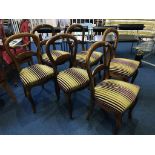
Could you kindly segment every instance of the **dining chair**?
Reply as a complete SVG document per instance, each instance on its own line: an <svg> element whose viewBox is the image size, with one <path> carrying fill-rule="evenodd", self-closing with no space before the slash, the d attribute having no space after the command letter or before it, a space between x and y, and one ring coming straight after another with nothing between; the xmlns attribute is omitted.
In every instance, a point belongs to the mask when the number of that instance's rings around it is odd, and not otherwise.
<svg viewBox="0 0 155 155"><path fill-rule="evenodd" d="M52 56L56 64L56 65L60 65L64 63L70 59L70 53L64 50L62 50L62 44L63 40L61 39L59 40L58 40L54 43L53 48L51 51ZM42 36L42 33L39 33L39 35L41 47L46 44L47 41L51 38L57 34L55 33L54 32L54 27L52 25L46 24L40 24L42 25L37 25L32 31L31 33L34 34L37 32L45 32L49 33L50 31L51 36L48 36L48 37L44 39ZM52 63L49 58L46 52L42 54L42 62L47 65L50 66L52 66ZM56 44L61 44L61 50L56 50Z"/></svg>
<svg viewBox="0 0 155 155"><path fill-rule="evenodd" d="M134 82L138 74L138 70L140 63L139 61L129 59L125 58L117 58L116 55L116 51L118 44L119 35L117 30L113 28L107 28L104 32L102 41L109 41L113 46L113 54L112 59L110 65L110 76L113 78L120 79L126 81L130 81L131 78L131 83L135 83Z"/></svg>
<svg viewBox="0 0 155 155"><path fill-rule="evenodd" d="M73 107L71 99L71 97L73 93L84 89L88 87L91 92L91 79L92 81L91 75L91 71L90 58L94 50L100 45L100 47L107 47L106 50L109 50L110 44L103 42L101 43L96 43L89 48L86 57L86 64L85 68L87 69L83 69L76 66L76 60L75 62L76 54L76 50L73 56L72 54L73 65L72 67L60 72L59 73L57 77L58 84L60 88L64 93L66 98L66 100L68 107L69 115L71 119L73 118L72 115Z"/></svg>
<svg viewBox="0 0 155 155"><path fill-rule="evenodd" d="M76 58L76 65L82 67L82 68L86 68L86 61L87 51L84 46L85 39L84 41L85 35L85 31L83 26L79 24L74 24L69 27L68 28L66 32L67 33L71 34L77 29L79 29L82 33L82 39L77 42L81 43L82 47L82 51L77 53ZM91 56L90 61L90 65L93 66L99 63L99 62L102 63L103 53L101 52L95 51Z"/></svg>
<svg viewBox="0 0 155 155"><path fill-rule="evenodd" d="M113 114L114 114L115 120L115 127L113 131L114 134L117 134L120 127L121 127L122 119L123 114L128 110L128 116L130 120L132 116L132 112L136 104L138 99L138 95L140 88L139 86L133 84L118 80L113 79L109 79L109 71L111 58L112 54L111 53L109 58L108 53L107 51L105 54L104 63L99 65L92 71L91 78L92 87L91 90L91 102L87 117L88 121L89 120L91 115L92 115L95 105L97 105L101 108L108 113ZM88 51L87 61L89 59L91 54L95 49L95 48L103 45L104 41L102 41L94 43ZM96 75L99 71L103 71L105 72L103 75L101 82L96 83L94 79Z"/></svg>
<svg viewBox="0 0 155 155"><path fill-rule="evenodd" d="M25 95L28 99L30 101L32 108L32 110L35 114L36 110L36 107L33 99L31 93L31 89L36 86L42 85L52 79L54 81L55 85L55 91L58 98L58 90L55 71L54 72L54 68L44 65L41 62L40 42L38 37L36 35L28 33L21 33L13 35L6 39L5 44L6 51L11 58L17 70L23 86ZM11 51L10 50L10 44L12 41L24 37L30 37L34 43L36 49L26 52L21 53L17 55L13 55ZM38 62L34 64L34 63L27 67L22 67L20 63L22 61L28 57L34 57L32 56L36 57ZM13 47L12 48L20 47L23 45L19 44L21 45L16 45Z"/></svg>

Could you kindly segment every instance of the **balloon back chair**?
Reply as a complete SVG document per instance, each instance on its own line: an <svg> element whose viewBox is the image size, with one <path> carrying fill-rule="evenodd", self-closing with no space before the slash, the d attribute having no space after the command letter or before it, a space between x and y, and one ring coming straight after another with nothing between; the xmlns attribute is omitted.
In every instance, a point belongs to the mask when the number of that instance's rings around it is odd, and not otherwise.
<svg viewBox="0 0 155 155"><path fill-rule="evenodd" d="M53 48L53 50L51 52L53 58L56 64L56 65L60 65L64 63L70 59L70 53L66 51L63 51L62 48L62 42L63 40L61 39L59 40L58 40L54 43ZM53 26L48 24L41 24L43 25L38 25L33 29L31 33L34 34L36 33L34 32L40 32L39 36L40 40L41 47L46 44L46 43L51 37L56 35L57 34L53 32L55 31ZM42 54L42 59L43 63L47 65L52 66L51 61L49 59L48 54L47 56L46 52ZM46 37L48 38L43 39L42 35L41 31L42 33L42 31L47 32L49 33L50 31L51 36ZM59 44L61 45L61 50L56 50L56 45Z"/></svg>
<svg viewBox="0 0 155 155"><path fill-rule="evenodd" d="M138 73L139 63L140 65L139 61L123 58L117 58L116 55L116 51L118 43L119 35L117 30L113 28L110 28L106 29L103 35L103 41L109 41L113 46L113 56L110 65L110 76L114 78L119 79L126 81L130 81L131 78L131 83L133 83L137 76Z"/></svg>
<svg viewBox="0 0 155 155"><path fill-rule="evenodd" d="M122 119L123 114L128 110L128 116L130 120L132 116L133 107L134 108L137 102L139 90L140 90L140 87L136 85L122 81L113 79L109 79L109 69L111 57L109 60L109 56L107 60L107 55L104 56L106 56L104 60L106 63L98 65L93 71L92 74L92 92L91 105L88 114L87 119L89 120L95 106L96 105L97 105L102 108L102 109L108 113L113 113L115 117L115 127L113 131L114 135L118 133L118 129L121 127ZM104 69L105 73L103 77L104 80L103 80L97 84L94 81L96 74ZM113 55L111 54L110 53L111 56L110 57ZM100 43L95 43L98 44Z"/></svg>
<svg viewBox="0 0 155 155"><path fill-rule="evenodd" d="M73 66L72 67L60 72L57 77L57 80L59 85L61 89L64 93L66 97L68 108L70 118L72 119L72 110L73 108L71 100L71 95L75 92L86 88L90 88L91 91L91 82L92 78L91 74L91 69L90 60L91 56L96 49L96 48L101 47L107 47L106 50L109 50L110 44L103 42L100 43L96 43L92 45L89 49L87 53L86 60L86 64L85 68L87 69L78 68L76 65L76 61L75 60L76 54L72 55L73 62ZM107 51L106 53L108 53Z"/></svg>
<svg viewBox="0 0 155 155"><path fill-rule="evenodd" d="M31 33L34 34L35 34L39 37L40 41L40 43L42 50L43 50L42 46L45 45L49 38L51 38L53 36L54 28L52 25L46 24L41 24L39 25L38 25L33 28Z"/></svg>
<svg viewBox="0 0 155 155"><path fill-rule="evenodd" d="M35 113L36 111L36 107L33 99L31 93L31 89L36 86L41 85L50 80L53 79L55 83L56 95L58 88L57 90L56 76L55 72L53 68L42 64L41 61L40 43L39 39L36 35L28 33L19 33L21 34L17 34L13 35L6 39L5 43L5 47L7 52L11 58L16 67L20 78L23 85L25 96L27 97L31 104L33 112ZM10 50L10 42L11 42L16 39L22 38L25 37L29 37L33 40L35 47L36 45L36 50L34 51L32 51L21 53L17 55L13 55L11 51ZM28 57L31 57L36 56L39 63L35 64L34 63L30 66L26 67L22 68L22 67L20 64L20 62ZM19 48L17 47L19 46L17 45L12 48ZM23 45L19 45L20 46L22 46Z"/></svg>
<svg viewBox="0 0 155 155"><path fill-rule="evenodd" d="M83 26L79 24L74 24L69 27L68 28L66 32L67 33L71 34L71 33L75 32L76 28L77 29L81 30L82 34L82 40L78 41L79 42L82 44L82 51L78 53L77 52L76 59L76 65L81 67L82 68L86 68L86 61L87 51L85 49L84 45L85 31ZM103 54L102 52L94 51L92 55L91 56L90 61L90 65L92 66L98 64L100 61L102 64Z"/></svg>

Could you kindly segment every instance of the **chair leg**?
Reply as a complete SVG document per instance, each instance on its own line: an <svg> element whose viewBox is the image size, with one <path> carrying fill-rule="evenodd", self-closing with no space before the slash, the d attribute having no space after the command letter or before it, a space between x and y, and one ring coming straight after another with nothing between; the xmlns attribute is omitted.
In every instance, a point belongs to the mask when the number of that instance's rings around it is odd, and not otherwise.
<svg viewBox="0 0 155 155"><path fill-rule="evenodd" d="M59 101L60 97L60 88L56 79L54 79L55 91L57 97L57 101Z"/></svg>
<svg viewBox="0 0 155 155"><path fill-rule="evenodd" d="M36 113L36 107L33 99L31 93L31 89L25 89L25 92L26 96L28 99L30 101L33 113Z"/></svg>
<svg viewBox="0 0 155 155"><path fill-rule="evenodd" d="M91 101L90 106L88 111L87 118L85 119L89 120L94 110L95 104L95 102L93 97L91 97Z"/></svg>
<svg viewBox="0 0 155 155"><path fill-rule="evenodd" d="M68 108L69 115L70 119L73 119L72 114L72 106L71 97L71 93L66 93L68 94L65 94Z"/></svg>
<svg viewBox="0 0 155 155"><path fill-rule="evenodd" d="M131 83L135 83L134 82L138 74L138 68L137 70L133 76L131 82Z"/></svg>
<svg viewBox="0 0 155 155"><path fill-rule="evenodd" d="M128 119L132 119L132 112L134 108L137 103L137 99L138 101L137 97L135 101L133 104L130 108L128 114Z"/></svg>
<svg viewBox="0 0 155 155"><path fill-rule="evenodd" d="M122 121L122 114L120 113L115 113L115 125L114 132L112 133L117 134L119 129L120 129Z"/></svg>
<svg viewBox="0 0 155 155"><path fill-rule="evenodd" d="M17 103L17 100L15 95L8 83L5 81L4 80L1 84L4 90L5 90L15 103Z"/></svg>

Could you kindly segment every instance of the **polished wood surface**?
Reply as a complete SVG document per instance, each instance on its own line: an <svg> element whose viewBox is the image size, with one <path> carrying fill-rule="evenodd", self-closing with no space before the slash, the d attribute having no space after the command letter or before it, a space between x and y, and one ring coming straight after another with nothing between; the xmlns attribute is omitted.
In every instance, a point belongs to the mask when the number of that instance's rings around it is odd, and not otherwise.
<svg viewBox="0 0 155 155"><path fill-rule="evenodd" d="M42 64L41 50L40 47L40 41L38 37L36 35L28 33L19 33L21 34L17 34L13 35L6 39L5 43L5 47L7 52L11 58L19 74L22 69L21 62L20 64L19 59L29 57L35 56L37 58L38 62L38 64ZM15 39L18 39L23 37L29 37L33 40L35 47L36 45L36 50L34 51L25 52L23 53L19 56L13 55L11 51L10 52L10 47L9 43ZM41 86L39 85L43 86L44 84L45 83L49 81L49 79L45 80L39 80L38 79L37 84L33 85L23 85L24 92L26 97L27 97L31 104L32 110L35 114L36 111L36 108L35 103L32 97L31 90L32 88L36 86ZM51 80L53 80L55 85L55 91L58 99L59 97L57 91L58 89L56 79L55 69L54 72L53 77L51 77ZM28 65L31 65L29 66L33 65L33 63Z"/></svg>

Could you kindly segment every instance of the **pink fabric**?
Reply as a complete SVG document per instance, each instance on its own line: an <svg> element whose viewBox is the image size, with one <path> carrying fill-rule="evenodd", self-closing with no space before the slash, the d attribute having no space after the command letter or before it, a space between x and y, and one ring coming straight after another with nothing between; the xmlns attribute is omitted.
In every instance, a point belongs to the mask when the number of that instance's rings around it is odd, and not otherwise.
<svg viewBox="0 0 155 155"><path fill-rule="evenodd" d="M30 24L29 20L22 20L21 23L20 28L20 32L30 32L30 29L29 24ZM25 37L24 36L23 41L24 44L28 42L29 41L29 37Z"/></svg>
<svg viewBox="0 0 155 155"><path fill-rule="evenodd" d="M4 61L8 64L11 64L12 63L12 59L10 57L7 53L6 51L2 51L2 57ZM24 49L22 48L17 48L15 52L12 48L11 51L11 53L14 55L18 55L20 53L26 52L22 50Z"/></svg>

